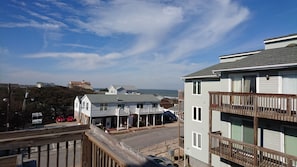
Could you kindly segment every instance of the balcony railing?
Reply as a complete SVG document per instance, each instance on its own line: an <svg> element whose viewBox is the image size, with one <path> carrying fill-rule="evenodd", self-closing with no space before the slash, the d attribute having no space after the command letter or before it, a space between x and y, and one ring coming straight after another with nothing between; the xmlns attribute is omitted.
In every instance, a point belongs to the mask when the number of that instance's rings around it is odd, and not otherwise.
<svg viewBox="0 0 297 167"><path fill-rule="evenodd" d="M131 113L143 115L148 114L160 114L164 112L158 108L137 108L136 107L135 112L131 112Z"/></svg>
<svg viewBox="0 0 297 167"><path fill-rule="evenodd" d="M124 146L115 140L108 134L107 134L95 126L83 125L77 125L73 126L46 128L5 132L0 133L0 166L2 165L7 166L28 165L28 164L39 167L57 167L61 166L72 167L85 167L106 166L110 167L143 166L154 166L141 155Z"/></svg>
<svg viewBox="0 0 297 167"><path fill-rule="evenodd" d="M220 156L220 157L238 164L249 167L254 166L269 167L273 166L284 167L297 167L297 157L273 150L246 143L241 142L224 137L223 137L218 133L210 133L210 150L209 148L210 153Z"/></svg>
<svg viewBox="0 0 297 167"><path fill-rule="evenodd" d="M248 93L221 92L210 92L210 109L219 111L229 113L248 116L270 119L285 121L293 122L297 122L297 113L296 115L297 107L297 95L281 94L270 94Z"/></svg>

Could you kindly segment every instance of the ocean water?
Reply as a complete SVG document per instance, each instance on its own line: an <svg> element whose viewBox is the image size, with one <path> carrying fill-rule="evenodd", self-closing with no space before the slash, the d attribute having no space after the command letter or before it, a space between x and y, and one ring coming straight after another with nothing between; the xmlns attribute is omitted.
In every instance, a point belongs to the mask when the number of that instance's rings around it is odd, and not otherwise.
<svg viewBox="0 0 297 167"><path fill-rule="evenodd" d="M142 94L154 94L162 96L174 97L178 97L178 90L171 90L155 89L138 89L137 91Z"/></svg>

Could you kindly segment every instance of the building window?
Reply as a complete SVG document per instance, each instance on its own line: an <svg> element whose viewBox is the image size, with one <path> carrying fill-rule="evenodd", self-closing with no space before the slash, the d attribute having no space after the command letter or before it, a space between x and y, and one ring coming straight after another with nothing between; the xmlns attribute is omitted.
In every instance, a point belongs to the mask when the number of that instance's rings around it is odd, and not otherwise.
<svg viewBox="0 0 297 167"><path fill-rule="evenodd" d="M82 103L82 108L86 107L85 106L85 102Z"/></svg>
<svg viewBox="0 0 297 167"><path fill-rule="evenodd" d="M86 103L86 109L87 111L89 107L89 103Z"/></svg>
<svg viewBox="0 0 297 167"><path fill-rule="evenodd" d="M143 104L137 104L137 108L143 108Z"/></svg>
<svg viewBox="0 0 297 167"><path fill-rule="evenodd" d="M194 122L195 121L201 122L202 121L201 112L201 108L199 107L193 106L193 111L192 109L193 118L192 116Z"/></svg>
<svg viewBox="0 0 297 167"><path fill-rule="evenodd" d="M124 109L125 105L126 104L118 104L118 108Z"/></svg>
<svg viewBox="0 0 297 167"><path fill-rule="evenodd" d="M193 147L198 149L202 149L202 135L201 134L196 132L192 132L192 145Z"/></svg>
<svg viewBox="0 0 297 167"><path fill-rule="evenodd" d="M157 103L153 103L152 106L153 108L157 108L158 104Z"/></svg>
<svg viewBox="0 0 297 167"><path fill-rule="evenodd" d="M201 94L201 81L193 81L193 92L194 96L196 94Z"/></svg>
<svg viewBox="0 0 297 167"><path fill-rule="evenodd" d="M100 103L100 111L104 111L107 110L107 104L106 103L102 103L101 105Z"/></svg>

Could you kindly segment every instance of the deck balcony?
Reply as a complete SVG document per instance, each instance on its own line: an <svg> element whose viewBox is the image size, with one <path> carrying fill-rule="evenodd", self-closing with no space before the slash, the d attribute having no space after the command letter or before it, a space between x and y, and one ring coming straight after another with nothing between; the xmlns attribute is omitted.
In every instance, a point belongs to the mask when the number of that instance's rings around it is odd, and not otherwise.
<svg viewBox="0 0 297 167"><path fill-rule="evenodd" d="M51 127L18 131L2 132L0 134L0 164L7 167L23 166L27 165L41 167L57 167L61 166L66 167L93 167L97 166L120 167L133 166L137 167L144 166L154 166L151 161L150 163L145 157L129 148L123 144L115 140L108 134L107 134L95 126L83 125L75 125L69 126Z"/></svg>
<svg viewBox="0 0 297 167"><path fill-rule="evenodd" d="M280 152L261 147L251 144L241 142L224 137L221 136L219 132L214 132L209 134L210 138L210 143L209 152L227 160L248 167L252 167L256 166L265 167L292 167L296 167L297 163L297 157L293 156Z"/></svg>
<svg viewBox="0 0 297 167"><path fill-rule="evenodd" d="M240 115L269 119L292 122L297 123L297 113L296 115L297 107L297 95L281 94L271 94L249 93L245 93L223 92L210 92L210 110L214 110L222 112Z"/></svg>

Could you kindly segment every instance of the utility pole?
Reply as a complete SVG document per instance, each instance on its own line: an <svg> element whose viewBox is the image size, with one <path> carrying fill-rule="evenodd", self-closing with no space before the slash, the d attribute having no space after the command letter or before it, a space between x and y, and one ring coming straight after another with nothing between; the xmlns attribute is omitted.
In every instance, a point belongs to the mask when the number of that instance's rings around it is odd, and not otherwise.
<svg viewBox="0 0 297 167"><path fill-rule="evenodd" d="M6 120L6 129L8 132L9 129L9 125L10 127L9 123L9 119L10 109L11 93L11 86L9 82L8 87L8 98L6 99L7 105Z"/></svg>

